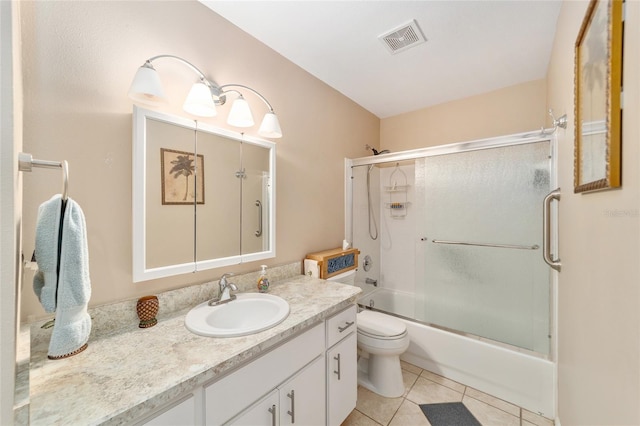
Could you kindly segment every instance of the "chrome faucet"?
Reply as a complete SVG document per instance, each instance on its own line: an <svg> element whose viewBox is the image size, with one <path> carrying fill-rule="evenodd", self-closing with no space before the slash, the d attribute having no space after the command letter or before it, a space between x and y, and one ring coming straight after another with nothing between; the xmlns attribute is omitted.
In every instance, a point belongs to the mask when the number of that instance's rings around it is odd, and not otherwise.
<svg viewBox="0 0 640 426"><path fill-rule="evenodd" d="M219 290L220 296L217 300L216 298L210 300L208 303L209 306L215 306L226 303L230 302L236 299L236 295L230 295L230 290L236 291L238 290L237 286L233 283L227 281L227 277L235 275L232 273L226 273L220 278L219 283Z"/></svg>
<svg viewBox="0 0 640 426"><path fill-rule="evenodd" d="M233 273L225 273L221 278L219 282L220 298L220 302L227 300L232 298L230 294L230 290L236 291L238 290L237 286L233 283L227 281L227 277L235 275Z"/></svg>
<svg viewBox="0 0 640 426"><path fill-rule="evenodd" d="M376 280L370 278L366 278L365 283L367 284L371 284L376 287L377 287L378 284Z"/></svg>

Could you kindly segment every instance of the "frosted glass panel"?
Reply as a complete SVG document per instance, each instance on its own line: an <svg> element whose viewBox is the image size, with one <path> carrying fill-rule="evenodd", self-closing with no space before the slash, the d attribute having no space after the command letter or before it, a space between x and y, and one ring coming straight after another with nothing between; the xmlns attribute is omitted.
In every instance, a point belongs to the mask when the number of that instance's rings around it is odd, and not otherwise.
<svg viewBox="0 0 640 426"><path fill-rule="evenodd" d="M424 297L420 320L543 353L548 353L549 307L549 271L542 259L542 204L544 197L549 191L549 142L528 144L428 157L416 162L416 183L422 217L422 235L427 238L423 248L423 257L419 263L425 278L416 288ZM434 241L539 247L535 250L438 243Z"/></svg>

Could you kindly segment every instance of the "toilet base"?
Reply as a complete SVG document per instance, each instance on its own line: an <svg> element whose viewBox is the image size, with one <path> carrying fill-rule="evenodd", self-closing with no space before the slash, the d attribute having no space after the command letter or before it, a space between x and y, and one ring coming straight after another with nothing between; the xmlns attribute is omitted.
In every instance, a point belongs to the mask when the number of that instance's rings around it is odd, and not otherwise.
<svg viewBox="0 0 640 426"><path fill-rule="evenodd" d="M381 396L392 398L401 397L405 391L399 356L383 356L368 354L368 358L361 356L358 362L358 384Z"/></svg>

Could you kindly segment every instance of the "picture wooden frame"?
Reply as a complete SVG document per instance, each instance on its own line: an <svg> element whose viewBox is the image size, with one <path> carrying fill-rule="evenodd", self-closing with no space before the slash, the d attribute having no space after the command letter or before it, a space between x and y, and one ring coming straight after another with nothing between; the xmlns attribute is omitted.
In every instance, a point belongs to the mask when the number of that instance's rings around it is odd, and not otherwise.
<svg viewBox="0 0 640 426"><path fill-rule="evenodd" d="M592 0L589 5L575 44L575 138L574 161L574 193L621 187L621 115L623 22L622 18L623 0Z"/></svg>
<svg viewBox="0 0 640 426"><path fill-rule="evenodd" d="M200 154L197 155L197 163L194 165L194 153L164 148L161 148L161 169L162 205L186 205L193 204L197 196L197 204L204 204L204 156Z"/></svg>

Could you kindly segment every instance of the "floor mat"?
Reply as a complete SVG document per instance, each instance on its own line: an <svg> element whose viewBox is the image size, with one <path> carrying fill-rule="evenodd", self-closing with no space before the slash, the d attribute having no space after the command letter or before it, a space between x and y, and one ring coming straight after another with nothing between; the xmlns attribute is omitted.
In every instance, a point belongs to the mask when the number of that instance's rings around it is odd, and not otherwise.
<svg viewBox="0 0 640 426"><path fill-rule="evenodd" d="M451 403L421 404L419 406L431 424L433 426L483 426L478 421L462 402L455 402Z"/></svg>

